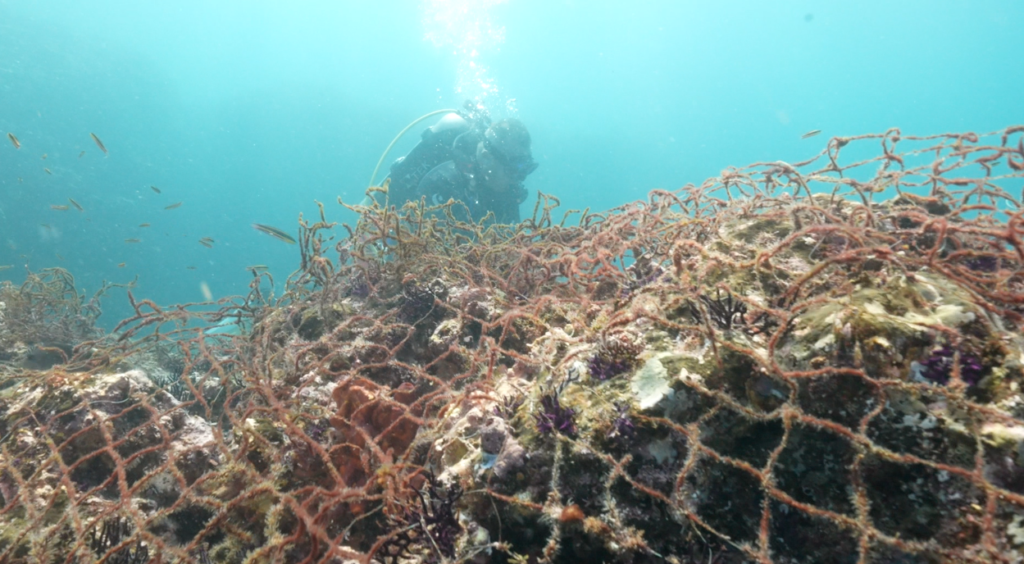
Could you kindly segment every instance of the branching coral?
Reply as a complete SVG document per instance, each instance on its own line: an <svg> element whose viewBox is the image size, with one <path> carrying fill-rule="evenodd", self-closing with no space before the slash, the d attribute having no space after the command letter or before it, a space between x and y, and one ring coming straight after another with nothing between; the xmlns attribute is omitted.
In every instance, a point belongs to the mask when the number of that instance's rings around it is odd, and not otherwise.
<svg viewBox="0 0 1024 564"><path fill-rule="evenodd" d="M708 313L709 319L720 329L729 331L736 325L745 324L744 316L748 310L745 303L739 300L734 300L732 294L726 291L724 298L720 290L716 289L715 297L713 298L706 294L701 294L697 297L704 305ZM703 316L699 307L691 303L689 307L691 313L698 322L702 320Z"/></svg>
<svg viewBox="0 0 1024 564"><path fill-rule="evenodd" d="M541 434L559 433L568 436L576 435L576 413L574 409L562 406L559 399L562 392L572 383L578 381L579 377L578 372L572 368L566 378L553 389L542 395L540 399L541 406L539 412L534 415L537 429Z"/></svg>
<svg viewBox="0 0 1024 564"><path fill-rule="evenodd" d="M95 528L91 531L89 544L92 551L97 557L102 557L108 554L105 561L111 564L141 564L149 561L149 552L139 539L134 546L128 546L113 550L132 534L132 525L128 520L117 517L104 520L98 533Z"/></svg>
<svg viewBox="0 0 1024 564"><path fill-rule="evenodd" d="M510 422L515 416L518 409L524 404L524 398L514 395L506 395L499 399L493 409L494 414Z"/></svg>
<svg viewBox="0 0 1024 564"><path fill-rule="evenodd" d="M418 555L426 563L441 562L456 556L456 542L462 529L459 522L457 504L463 493L458 484L442 485L433 474L427 474L425 486L422 490L416 490L416 497L419 502L419 506L406 507L401 514L392 517L391 522L394 531L386 542L380 547L375 556L386 563L396 563Z"/></svg>

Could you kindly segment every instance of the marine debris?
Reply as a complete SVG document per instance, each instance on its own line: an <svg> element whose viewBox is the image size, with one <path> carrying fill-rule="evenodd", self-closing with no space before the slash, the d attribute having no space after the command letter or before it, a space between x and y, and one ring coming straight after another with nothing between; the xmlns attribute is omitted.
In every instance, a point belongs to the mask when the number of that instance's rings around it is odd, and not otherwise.
<svg viewBox="0 0 1024 564"><path fill-rule="evenodd" d="M1024 126L993 133L907 137L898 132L830 139L818 157L803 163L766 163L726 170L708 181L600 213L556 215L557 198L541 195L529 220L514 226L464 224L451 203L436 207L364 208L355 227L302 218L298 235L301 267L275 295L269 272L252 267L251 293L212 313L195 304L164 308L128 293L135 314L106 335L94 330L92 312L63 271L46 271L22 288L0 286L0 350L15 350L0 360L0 561L14 563L127 561L204 563L581 562L1010 562L1024 560L1024 215L1018 193L1024 178ZM23 363L21 350L57 345L63 353L42 366ZM231 317L240 329L227 334L205 330Z"/></svg>

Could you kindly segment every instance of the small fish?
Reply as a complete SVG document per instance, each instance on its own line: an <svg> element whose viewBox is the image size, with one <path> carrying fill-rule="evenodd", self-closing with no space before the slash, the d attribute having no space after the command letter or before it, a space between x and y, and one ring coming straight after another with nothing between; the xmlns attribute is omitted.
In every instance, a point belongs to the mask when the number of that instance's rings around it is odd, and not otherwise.
<svg viewBox="0 0 1024 564"><path fill-rule="evenodd" d="M268 266L261 264L256 264L258 265L253 265L246 267L247 269L259 271L263 271L268 270Z"/></svg>
<svg viewBox="0 0 1024 564"><path fill-rule="evenodd" d="M186 268L189 270L196 270L196 267L194 266L187 266Z"/></svg>
<svg viewBox="0 0 1024 564"><path fill-rule="evenodd" d="M0 271L4 271L13 268L13 265L0 265Z"/></svg>
<svg viewBox="0 0 1024 564"><path fill-rule="evenodd" d="M83 213L84 209L78 202L71 198L68 198L69 202L79 211Z"/></svg>
<svg viewBox="0 0 1024 564"><path fill-rule="evenodd" d="M141 239L137 238L127 238L129 239L125 239L125 243L140 243L141 241Z"/></svg>
<svg viewBox="0 0 1024 564"><path fill-rule="evenodd" d="M124 268L126 265L125 261L117 265L118 268Z"/></svg>
<svg viewBox="0 0 1024 564"><path fill-rule="evenodd" d="M49 229L52 227L48 224L46 223L42 223L39 225L45 229Z"/></svg>
<svg viewBox="0 0 1024 564"><path fill-rule="evenodd" d="M45 160L47 158L47 154L45 152L41 157L42 160Z"/></svg>
<svg viewBox="0 0 1024 564"><path fill-rule="evenodd" d="M16 149L20 149L21 144L20 143L16 136L12 133L8 133L7 135L10 140Z"/></svg>
<svg viewBox="0 0 1024 564"><path fill-rule="evenodd" d="M92 133L90 133L91 136L94 141L104 154L107 155L109 154L107 149L105 147L101 140L100 140L96 134Z"/></svg>
<svg viewBox="0 0 1024 564"><path fill-rule="evenodd" d="M818 129L817 129L806 132L807 133L802 134L801 139L805 139L816 136L816 135L820 134L822 130Z"/></svg>
<svg viewBox="0 0 1024 564"><path fill-rule="evenodd" d="M69 206L65 205L50 205L51 209L61 211L66 211L70 209Z"/></svg>
<svg viewBox="0 0 1024 564"><path fill-rule="evenodd" d="M161 194L161 190L157 187L155 185L151 185L151 190L158 194Z"/></svg>
<svg viewBox="0 0 1024 564"><path fill-rule="evenodd" d="M150 224L148 223L142 223L138 226L141 228L143 228L150 227Z"/></svg>
<svg viewBox="0 0 1024 564"><path fill-rule="evenodd" d="M52 174L51 170L45 167L44 168L44 172L49 175L53 175Z"/></svg>
<svg viewBox="0 0 1024 564"><path fill-rule="evenodd" d="M84 150L82 151L81 151L78 157L78 158L82 158L85 155L86 151Z"/></svg>
<svg viewBox="0 0 1024 564"><path fill-rule="evenodd" d="M213 246L212 242L203 240L202 239L198 242L202 245L208 248L212 248Z"/></svg>
<svg viewBox="0 0 1024 564"><path fill-rule="evenodd" d="M173 204L172 204L163 208L166 210L170 210L175 209L179 207L184 203L182 202L178 202Z"/></svg>
<svg viewBox="0 0 1024 564"><path fill-rule="evenodd" d="M269 235L289 244L296 244L297 242L291 235L277 228L259 223L255 223L251 226L257 230Z"/></svg>
<svg viewBox="0 0 1024 564"><path fill-rule="evenodd" d="M55 253L55 255L58 259L59 260L63 261L65 259L59 253Z"/></svg>

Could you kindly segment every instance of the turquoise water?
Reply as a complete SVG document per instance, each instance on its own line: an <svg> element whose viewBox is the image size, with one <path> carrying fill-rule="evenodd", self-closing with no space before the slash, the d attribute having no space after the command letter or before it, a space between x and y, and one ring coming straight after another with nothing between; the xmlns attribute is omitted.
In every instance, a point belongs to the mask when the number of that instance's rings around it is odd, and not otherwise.
<svg viewBox="0 0 1024 564"><path fill-rule="evenodd" d="M0 134L15 133L22 148L0 138L0 267L0 279L22 280L25 268L67 267L87 291L104 281L127 282L138 276L135 294L162 303L201 301L204 282L215 299L246 292L248 264L267 264L280 281L298 265L298 250L250 228L255 221L295 232L298 213L314 214L316 200L325 202L330 220L355 221L335 200L358 202L381 151L408 122L430 111L481 99L496 117L518 116L530 128L539 169L526 181L528 190L556 194L567 208L604 209L645 196L648 190L700 182L727 167L765 160L799 161L819 151L829 136L880 132L895 126L910 134L993 130L1024 121L1019 97L1024 90L1024 4L1016 1L706 2L597 2L536 0L421 2L173 2L0 2ZM122 293L105 301L108 326L130 312ZM391 159L407 152L418 138L419 128L397 145ZM53 210L51 205L69 205L71 197L85 209ZM89 133L100 136L110 153L102 154ZM823 135L801 140L802 133L815 128ZM201 236L214 239L213 249L199 244Z"/></svg>

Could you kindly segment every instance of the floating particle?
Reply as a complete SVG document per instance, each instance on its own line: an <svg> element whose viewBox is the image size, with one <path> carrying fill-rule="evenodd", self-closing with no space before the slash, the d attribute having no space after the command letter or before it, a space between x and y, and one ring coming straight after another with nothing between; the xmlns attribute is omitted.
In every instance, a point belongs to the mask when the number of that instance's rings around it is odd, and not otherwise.
<svg viewBox="0 0 1024 564"><path fill-rule="evenodd" d="M0 271L4 271L13 268L13 265L0 265Z"/></svg>
<svg viewBox="0 0 1024 564"><path fill-rule="evenodd" d="M81 151L78 157L78 158L82 158L85 155L86 151L84 150L82 151Z"/></svg>
<svg viewBox="0 0 1024 564"><path fill-rule="evenodd" d="M140 229L141 228L145 228L150 227L150 224L148 223L143 223L139 224Z"/></svg>
<svg viewBox="0 0 1024 564"><path fill-rule="evenodd" d="M191 270L196 270L196 267L194 266L186 266L186 269Z"/></svg>
<svg viewBox="0 0 1024 564"><path fill-rule="evenodd" d="M182 202L178 202L173 204L169 205L164 208L166 210L171 210L175 209L179 207L184 203Z"/></svg>
<svg viewBox="0 0 1024 564"><path fill-rule="evenodd" d="M45 152L41 157L42 160L45 160L47 158L47 154Z"/></svg>
<svg viewBox="0 0 1024 564"><path fill-rule="evenodd" d="M94 141L104 154L107 155L109 154L107 149L105 147L101 140L100 140L96 134L92 133L90 133L91 136Z"/></svg>
<svg viewBox="0 0 1024 564"><path fill-rule="evenodd" d="M137 238L127 238L129 239L125 239L125 243L132 243L132 244L141 242L141 239Z"/></svg>
<svg viewBox="0 0 1024 564"><path fill-rule="evenodd" d="M51 169L44 167L44 172L49 175L52 175Z"/></svg>
<svg viewBox="0 0 1024 564"><path fill-rule="evenodd" d="M84 209L78 202L71 198L68 198L69 202L79 211L83 213Z"/></svg>
<svg viewBox="0 0 1024 564"><path fill-rule="evenodd" d="M806 132L807 133L802 134L801 139L805 139L816 136L816 135L820 134L822 130L818 129L817 129Z"/></svg>
<svg viewBox="0 0 1024 564"><path fill-rule="evenodd" d="M126 263L124 262L122 262L117 265L118 268L124 268L126 265Z"/></svg>
<svg viewBox="0 0 1024 564"><path fill-rule="evenodd" d="M202 294L207 301L213 301L213 295L208 285L204 280L200 284L200 290Z"/></svg>
<svg viewBox="0 0 1024 564"><path fill-rule="evenodd" d="M151 190L158 194L162 193L161 192L161 190L157 187L155 185L151 185Z"/></svg>
<svg viewBox="0 0 1024 564"><path fill-rule="evenodd" d="M56 258L59 260L63 261L64 259L64 257L58 253L55 253Z"/></svg>
<svg viewBox="0 0 1024 564"><path fill-rule="evenodd" d="M286 232L274 227L257 223L253 223L252 227L257 230L276 238L289 244L296 244L297 242L293 237Z"/></svg>
<svg viewBox="0 0 1024 564"><path fill-rule="evenodd" d="M69 206L65 205L51 205L50 208L54 210L61 211L66 211L70 209Z"/></svg>

